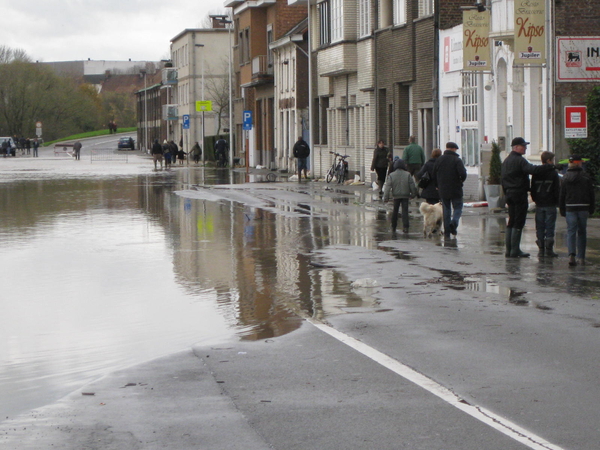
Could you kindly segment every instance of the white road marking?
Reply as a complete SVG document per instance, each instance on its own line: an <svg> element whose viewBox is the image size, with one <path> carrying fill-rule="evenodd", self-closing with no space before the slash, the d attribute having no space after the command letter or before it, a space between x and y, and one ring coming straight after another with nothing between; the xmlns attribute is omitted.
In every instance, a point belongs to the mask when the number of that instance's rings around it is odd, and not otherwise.
<svg viewBox="0 0 600 450"><path fill-rule="evenodd" d="M315 319L307 318L307 320L317 328L399 375L433 394L476 419L534 450L564 450L563 448L550 443L542 438L507 419L479 406L469 404L459 398L455 393L398 361L351 337Z"/></svg>

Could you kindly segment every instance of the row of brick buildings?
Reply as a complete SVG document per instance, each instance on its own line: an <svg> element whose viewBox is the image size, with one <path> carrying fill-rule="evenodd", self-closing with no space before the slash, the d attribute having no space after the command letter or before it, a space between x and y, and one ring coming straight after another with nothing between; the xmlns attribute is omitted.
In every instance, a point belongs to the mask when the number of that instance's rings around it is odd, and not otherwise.
<svg viewBox="0 0 600 450"><path fill-rule="evenodd" d="M480 198L485 177L485 151L494 139L505 149L513 136L523 136L532 142L529 155L532 160L544 150L554 150L561 157L569 153L564 137L563 110L566 105L584 105L587 92L600 81L592 76L578 82L557 80L556 72L562 56L555 46L558 37L587 36L593 45L598 39L600 0L577 2L538 0L532 3L545 5L547 46L547 62L543 64L517 64L515 56L514 10L532 2L521 0L484 0L479 4L454 0L226 0L224 6L231 9L231 20L220 21L218 27L229 26L226 33L207 30L185 30L187 34L211 33L212 38L231 43L227 50L218 50L218 56L232 64L232 155L252 166L259 165L293 171L292 147L298 136L303 135L312 147L311 168L314 175L321 176L331 163L331 150L350 155L350 169L366 181L371 181L370 165L373 147L381 137L396 154L400 154L412 134L428 153L450 140L457 142L470 174L469 196ZM489 11L491 18L489 37L493 43L490 69L477 74L462 69L463 11L477 8ZM183 74L182 58L176 55L180 37L172 41L173 68ZM185 136L180 115L172 128L173 137ZM203 72L205 77L228 78L228 73L221 71ZM208 123L216 112L203 118L205 132L216 128ZM176 104L184 97L175 86L171 101ZM228 110L224 108L220 114L229 129ZM201 77L197 71L187 77L193 83Z"/></svg>

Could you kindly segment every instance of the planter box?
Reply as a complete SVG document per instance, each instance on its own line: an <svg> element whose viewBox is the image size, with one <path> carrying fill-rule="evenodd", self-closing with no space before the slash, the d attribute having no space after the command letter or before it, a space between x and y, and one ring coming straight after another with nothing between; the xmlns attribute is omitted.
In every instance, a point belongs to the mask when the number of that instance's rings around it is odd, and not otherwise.
<svg viewBox="0 0 600 450"><path fill-rule="evenodd" d="M487 183L484 187L485 194L489 209L500 208L505 208L505 198L503 190L501 185L487 185Z"/></svg>

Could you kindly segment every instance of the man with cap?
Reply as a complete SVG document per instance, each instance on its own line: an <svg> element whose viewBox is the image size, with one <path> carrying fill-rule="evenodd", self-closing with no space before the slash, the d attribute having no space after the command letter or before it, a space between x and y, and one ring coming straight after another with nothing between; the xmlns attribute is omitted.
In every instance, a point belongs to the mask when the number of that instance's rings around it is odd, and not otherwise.
<svg viewBox="0 0 600 450"><path fill-rule="evenodd" d="M555 169L554 164L535 165L531 164L523 156L526 152L527 147L530 143L521 137L515 137L511 143L512 150L502 163L501 176L503 189L505 194L509 217L505 235L506 257L530 257L529 253L521 252L520 245L522 230L525 225L528 208L528 194L530 190L530 180L529 175L545 173Z"/></svg>
<svg viewBox="0 0 600 450"><path fill-rule="evenodd" d="M463 207L463 184L467 176L466 168L457 153L458 145L453 142L447 142L445 152L436 160L433 168L432 179L438 190L443 207L444 234L445 238L449 238L453 235L457 235L457 230Z"/></svg>
<svg viewBox="0 0 600 450"><path fill-rule="evenodd" d="M560 191L559 202L559 208L561 216L566 217L567 227L567 245L569 256L569 266L575 266L578 264L585 265L585 258L587 239L587 219L595 210L595 200L594 185L592 180L583 170L582 164L583 160L579 155L572 155L569 159L569 166L567 172L563 178Z"/></svg>

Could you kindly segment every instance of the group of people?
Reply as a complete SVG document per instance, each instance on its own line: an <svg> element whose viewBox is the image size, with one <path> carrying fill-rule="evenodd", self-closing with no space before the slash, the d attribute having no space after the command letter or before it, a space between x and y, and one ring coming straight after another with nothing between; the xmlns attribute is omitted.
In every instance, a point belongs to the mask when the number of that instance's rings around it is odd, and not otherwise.
<svg viewBox="0 0 600 450"><path fill-rule="evenodd" d="M587 220L595 210L595 195L593 181L583 169L583 158L578 155L570 155L567 170L561 181L556 169L554 153L546 151L541 154L541 165L530 164L523 156L529 143L521 137L517 137L511 142L512 150L502 164L502 185L505 193L509 216L505 239L506 250L505 257L526 257L531 256L519 248L528 209L528 196L529 190L536 205L535 223L536 227L536 241L539 251L538 256L556 257L554 250L557 209L567 222L567 246L570 266L585 265L585 260L587 241Z"/></svg>
<svg viewBox="0 0 600 450"><path fill-rule="evenodd" d="M561 182L554 163L555 154L546 151L541 154L541 165L530 164L523 156L529 144L523 137L515 137L511 143L511 152L502 163L501 178L508 208L508 220L505 237L506 257L529 257L528 253L521 251L520 244L529 206L528 198L529 192L536 205L535 224L539 256L558 257L554 250L557 209L567 222L567 243L570 267L585 264L587 218L595 211L595 198L593 182L583 169L583 159L577 155L570 156L568 169ZM426 161L424 152L412 136L401 158L393 159L383 140L379 141L373 155L371 170L377 172L377 184L383 201L394 200L391 221L392 233L396 232L399 210L402 206L403 231L407 234L409 227L409 216L408 211L409 199L420 196L429 204L442 203L444 238L456 237L463 208L463 185L467 177L467 172L463 162L457 153L459 148L455 142L447 142L444 153L439 149L433 149L430 160ZM419 195L417 183L422 190Z"/></svg>
<svg viewBox="0 0 600 450"><path fill-rule="evenodd" d="M116 121L112 120L108 123L109 134L117 133L117 125Z"/></svg>
<svg viewBox="0 0 600 450"><path fill-rule="evenodd" d="M165 163L165 167L168 168L173 164L175 164L178 160L180 165L183 165L186 156L186 152L176 144L173 140L169 141L165 139L161 145L159 141L156 138L151 149L155 171L159 163L162 170L163 166L163 158ZM196 146L200 147L196 141Z"/></svg>
<svg viewBox="0 0 600 450"><path fill-rule="evenodd" d="M40 141L36 138L32 139L23 137L19 138L15 135L13 138L14 145L14 149L11 145L8 139L6 139L1 143L2 149L2 153L4 157L16 156L16 151L20 150L22 154L30 155L33 149L33 157L38 157L38 150L40 145Z"/></svg>

